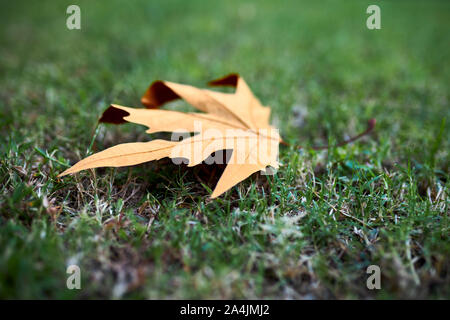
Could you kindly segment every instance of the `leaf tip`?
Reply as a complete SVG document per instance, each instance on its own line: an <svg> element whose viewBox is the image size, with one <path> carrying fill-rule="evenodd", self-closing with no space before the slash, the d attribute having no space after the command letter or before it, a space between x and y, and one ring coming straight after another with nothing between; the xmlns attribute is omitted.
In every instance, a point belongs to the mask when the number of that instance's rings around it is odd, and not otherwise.
<svg viewBox="0 0 450 320"><path fill-rule="evenodd" d="M238 82L238 80L240 77L238 73L232 73L218 79L213 80L209 82L208 83L209 86L227 86L236 87Z"/></svg>
<svg viewBox="0 0 450 320"><path fill-rule="evenodd" d="M70 173L70 171L69 173L70 168L64 171L58 175L57 174L57 178L60 178Z"/></svg>
<svg viewBox="0 0 450 320"><path fill-rule="evenodd" d="M153 82L142 97L140 102L147 108L154 109L170 101L175 100L180 98L178 94L177 94L162 81L158 80Z"/></svg>
<svg viewBox="0 0 450 320"><path fill-rule="evenodd" d="M127 123L124 119L124 117L131 115L126 111L118 108L114 105L112 104L104 111L100 119L99 118L99 123L107 123L118 124Z"/></svg>

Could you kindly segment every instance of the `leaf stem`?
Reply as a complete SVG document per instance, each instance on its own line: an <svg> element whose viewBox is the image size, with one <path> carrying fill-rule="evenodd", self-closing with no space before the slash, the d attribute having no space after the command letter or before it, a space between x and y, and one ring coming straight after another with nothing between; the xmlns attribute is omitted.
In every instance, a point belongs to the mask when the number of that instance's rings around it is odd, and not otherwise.
<svg viewBox="0 0 450 320"><path fill-rule="evenodd" d="M376 119L373 118L369 120L368 121L367 127L365 131L357 135L346 140L340 142L333 146L326 145L322 146L315 146L311 147L311 149L316 150L331 149L329 148L343 146L351 143L359 139L364 136L369 134L374 130L376 123ZM289 144L281 140L281 144L288 146L289 146ZM296 149L300 149L305 148L302 146L296 146Z"/></svg>

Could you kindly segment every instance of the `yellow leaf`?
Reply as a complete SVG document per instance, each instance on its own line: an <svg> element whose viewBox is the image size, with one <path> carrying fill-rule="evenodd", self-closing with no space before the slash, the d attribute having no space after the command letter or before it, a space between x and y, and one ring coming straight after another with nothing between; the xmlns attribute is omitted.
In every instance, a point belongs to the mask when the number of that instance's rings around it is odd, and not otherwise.
<svg viewBox="0 0 450 320"><path fill-rule="evenodd" d="M269 124L270 108L262 106L243 79L235 73L209 83L214 86L232 86L236 88L235 93L225 93L164 81L156 81L148 89L142 98L142 102L148 109L138 109L112 104L103 114L99 122L114 123L118 124L128 122L144 125L148 127L147 133L163 132L182 133L195 133L185 137L180 142L177 138L172 141L158 140L147 142L120 144L85 158L59 175L62 176L87 169L101 167L119 167L133 165L166 157L174 159L182 158L187 160L189 166L194 166L202 162L215 152L223 150L232 150L225 169L211 196L213 198L217 197L252 174L269 166L278 168L278 149L281 139L276 129ZM183 99L202 112L187 113L156 109L164 104L175 99ZM219 162L222 158L213 160Z"/></svg>

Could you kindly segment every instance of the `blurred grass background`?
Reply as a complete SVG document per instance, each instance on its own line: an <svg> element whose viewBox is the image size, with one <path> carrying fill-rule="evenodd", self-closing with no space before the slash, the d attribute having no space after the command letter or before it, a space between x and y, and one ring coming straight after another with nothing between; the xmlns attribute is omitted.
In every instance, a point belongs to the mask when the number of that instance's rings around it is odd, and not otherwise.
<svg viewBox="0 0 450 320"><path fill-rule="evenodd" d="M66 8L72 1L2 1L0 13L0 155L0 298L449 298L448 163L450 3L443 1L375 1L381 8L382 30L366 29L366 8L374 1L256 1L76 1L81 9L81 30L66 29ZM65 167L84 157L89 150L100 114L111 102L139 108L141 95L153 80L162 79L199 86L231 72L239 72L264 104L272 107L272 120L288 143L306 146L334 143L364 130L366 119L377 118L376 133L351 145L322 152L281 148L282 168L275 177L252 177L217 201L207 201L208 189L200 183L200 169L185 170L166 162L116 170L102 169L62 180L55 178ZM118 127L101 125L93 145L96 151L123 141L148 140L140 126L126 125ZM369 264L380 264L383 278L381 291L367 291L365 270ZM67 290L65 267L73 262L82 266L82 290ZM169 106L183 111L186 105L179 101Z"/></svg>

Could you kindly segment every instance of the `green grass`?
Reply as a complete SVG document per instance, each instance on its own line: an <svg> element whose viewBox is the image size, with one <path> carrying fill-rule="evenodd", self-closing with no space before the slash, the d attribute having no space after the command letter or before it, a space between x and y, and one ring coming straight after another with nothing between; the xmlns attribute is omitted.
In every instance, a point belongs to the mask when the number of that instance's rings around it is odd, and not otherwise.
<svg viewBox="0 0 450 320"><path fill-rule="evenodd" d="M370 31L365 27L366 7L374 1L245 2L237 1L141 1L137 3L80 1L83 29L70 31L65 28L66 7L74 1L9 2L2 4L0 37L0 298L295 298L450 298L449 183L449 115L450 3L443 1L375 1L381 6L382 30ZM104 168L58 179L57 174L89 153L121 142L149 140L141 126L127 124L122 126L100 125L96 135L96 121L109 102L138 107L141 95L153 80L163 79L200 86L230 72L240 72L263 103L272 107L272 123L280 128L283 138L293 145L310 146L336 142L362 131L368 118L377 118L376 132L350 145L319 152L306 148L301 151L281 146L281 168L275 176L252 176L215 201L207 199L217 179L206 165L189 169L164 161L119 169ZM381 267L383 289L371 291L366 288L366 267L375 263ZM66 266L76 263L81 267L82 290L66 289ZM301 104L308 110L304 125L296 127L292 109ZM169 106L183 111L187 105L179 101Z"/></svg>

